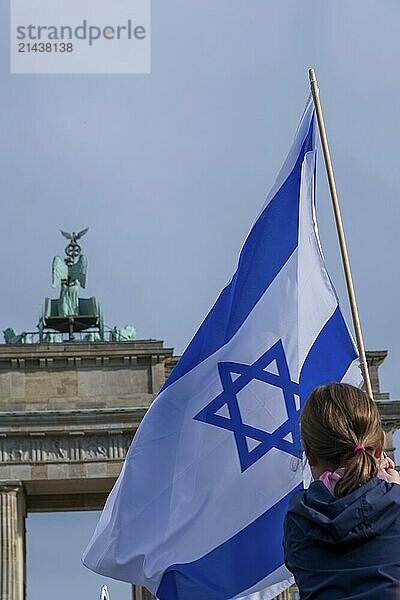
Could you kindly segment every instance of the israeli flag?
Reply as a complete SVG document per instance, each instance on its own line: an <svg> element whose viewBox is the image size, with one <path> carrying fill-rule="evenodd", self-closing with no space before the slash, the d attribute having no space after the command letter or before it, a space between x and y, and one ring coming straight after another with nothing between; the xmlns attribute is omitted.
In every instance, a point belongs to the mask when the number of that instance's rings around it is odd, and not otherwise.
<svg viewBox="0 0 400 600"><path fill-rule="evenodd" d="M226 600L233 599L270 600L293 582L283 563L283 522L291 494L303 485L302 451L300 442L299 410L314 386L334 381L361 384L356 351L325 266L318 235L314 209L315 147L314 107L310 98L303 115L292 148L262 210L245 241L234 276L221 294L147 413L133 440L121 473L109 497L93 537L82 559L87 567L103 575L145 586L161 600Z"/></svg>

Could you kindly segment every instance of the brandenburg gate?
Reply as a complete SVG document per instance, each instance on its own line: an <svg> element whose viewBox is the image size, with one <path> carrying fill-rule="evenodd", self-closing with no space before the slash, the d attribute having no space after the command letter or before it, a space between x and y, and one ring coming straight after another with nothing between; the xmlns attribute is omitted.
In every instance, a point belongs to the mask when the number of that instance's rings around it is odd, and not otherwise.
<svg viewBox="0 0 400 600"><path fill-rule="evenodd" d="M160 341L106 342L105 343L0 345L0 503L1 509L0 532L1 555L0 572L0 600L23 600L25 596L25 518L27 512L83 510L100 510L119 472L131 440L147 409L175 361L171 349L166 349Z"/></svg>

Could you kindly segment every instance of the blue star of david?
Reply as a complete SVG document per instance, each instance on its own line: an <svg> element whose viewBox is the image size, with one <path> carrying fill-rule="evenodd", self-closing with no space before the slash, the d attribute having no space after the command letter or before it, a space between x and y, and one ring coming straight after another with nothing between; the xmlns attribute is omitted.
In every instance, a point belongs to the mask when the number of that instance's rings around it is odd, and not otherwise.
<svg viewBox="0 0 400 600"><path fill-rule="evenodd" d="M299 385L291 380L288 366L281 339L251 365L232 362L218 362L218 369L223 391L198 413L193 419L201 422L231 431L235 440L242 473L259 460L274 447L298 458L302 456L300 441L299 418L299 411L296 407L295 395L299 395ZM270 433L247 424L243 422L237 398L237 394L247 386L254 379L276 387L282 389L287 415L287 419L274 431ZM278 374L267 371L267 367L276 360ZM256 441L258 445L252 449L248 447L246 438ZM229 416L217 414L225 405L228 409ZM239 376L232 379L232 374Z"/></svg>

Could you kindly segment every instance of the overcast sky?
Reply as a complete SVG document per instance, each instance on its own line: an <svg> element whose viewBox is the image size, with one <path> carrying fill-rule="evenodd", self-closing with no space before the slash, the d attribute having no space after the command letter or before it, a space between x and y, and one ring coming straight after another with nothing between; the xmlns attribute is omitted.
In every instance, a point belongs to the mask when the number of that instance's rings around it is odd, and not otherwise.
<svg viewBox="0 0 400 600"><path fill-rule="evenodd" d="M400 350L399 319L398 233L400 206L399 145L400 82L398 76L400 21L399 0L247 0L203 0L199 2L152 0L152 75L100 76L59 75L9 75L9 9L7 0L0 0L0 154L2 214L0 221L2 292L0 299L0 329L34 330L40 303L50 293L50 267L53 254L62 254L65 244L58 230L91 229L81 244L89 259L88 295L96 295L103 304L107 325L134 323L141 338L158 338L181 353L233 271L240 247L287 153L308 93L308 66L315 66L319 81L367 349L389 349L389 356L381 371L382 390L400 397L397 362ZM348 308L325 176L320 155L318 190L318 211L322 241L330 272L347 315ZM30 573L29 598L47 600L54 597L54 587L43 594L38 583L47 573L44 559ZM71 534L70 516L52 516L68 534L67 550L77 569L81 540ZM74 522L90 529L89 517L74 516ZM76 586L87 585L83 569L74 579ZM33 548L34 524L44 517L30 517ZM71 592L57 592L58 600L70 599Z"/></svg>

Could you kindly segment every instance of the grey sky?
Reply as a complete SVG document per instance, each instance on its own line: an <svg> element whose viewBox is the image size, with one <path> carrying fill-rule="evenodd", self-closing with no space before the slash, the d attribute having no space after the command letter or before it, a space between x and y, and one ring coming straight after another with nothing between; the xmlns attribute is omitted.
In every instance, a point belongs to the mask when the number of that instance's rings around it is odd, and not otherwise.
<svg viewBox="0 0 400 600"><path fill-rule="evenodd" d="M400 344L398 333L399 278L397 271L399 211L399 138L400 84L398 78L400 6L397 0L250 0L204 0L197 2L152 0L152 75L142 76L9 76L9 4L3 0L0 5L0 157L2 188L2 217L0 227L3 290L0 300L0 328L32 329L36 323L39 303L50 293L50 263L54 253L62 253L65 244L57 229L91 228L82 245L89 258L88 293L102 301L108 325L134 323L141 338L162 338L180 354L234 270L238 251L287 152L308 93L307 67L315 66L319 80L367 349L389 349L390 355L381 370L382 388L396 398L400 395L397 366ZM322 241L330 272L347 315L347 303L324 171L319 157L318 210Z"/></svg>
<svg viewBox="0 0 400 600"><path fill-rule="evenodd" d="M110 595L110 600L131 600L131 586L126 583L117 581L97 575L83 567L80 562L81 549L85 546L96 525L99 514L95 512L81 513L59 513L29 514L26 522L27 530L27 596L29 600L60 599L99 600L100 589L103 584L107 584Z"/></svg>

